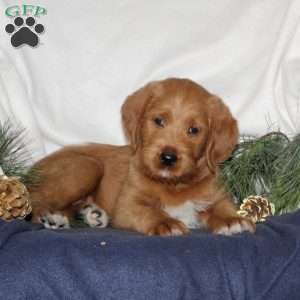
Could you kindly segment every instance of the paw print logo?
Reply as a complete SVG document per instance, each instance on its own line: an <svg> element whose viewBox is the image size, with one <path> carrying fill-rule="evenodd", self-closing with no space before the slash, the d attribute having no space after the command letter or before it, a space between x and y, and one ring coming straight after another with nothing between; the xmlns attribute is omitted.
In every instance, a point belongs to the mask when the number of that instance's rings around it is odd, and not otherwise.
<svg viewBox="0 0 300 300"><path fill-rule="evenodd" d="M37 46L39 42L39 38L38 35L44 32L45 28L42 24L36 24L35 18L31 17L27 17L24 24L24 19L21 17L16 17L14 21L14 24L7 24L5 28L5 31L9 34L11 34L11 42L12 46L17 47L22 46L20 45L26 44L32 47L33 47Z"/></svg>

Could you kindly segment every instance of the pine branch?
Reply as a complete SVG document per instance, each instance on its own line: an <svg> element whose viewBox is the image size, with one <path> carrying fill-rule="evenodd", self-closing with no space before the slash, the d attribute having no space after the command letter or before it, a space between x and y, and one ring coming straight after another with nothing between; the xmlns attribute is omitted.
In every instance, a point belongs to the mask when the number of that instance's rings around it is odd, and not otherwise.
<svg viewBox="0 0 300 300"><path fill-rule="evenodd" d="M275 203L276 213L284 213L293 211L297 208L299 208L300 200L300 133L288 145L278 158L274 163L275 172L274 175L274 183L271 190L270 199Z"/></svg>
<svg viewBox="0 0 300 300"><path fill-rule="evenodd" d="M221 167L220 179L225 185L227 189L234 197L239 204L242 200L250 195L257 195L268 196L274 181L275 171L274 163L279 157L289 142L288 138L280 132L272 132L259 138L243 136L242 141L236 148L229 159L222 164Z"/></svg>
<svg viewBox="0 0 300 300"><path fill-rule="evenodd" d="M38 179L38 175L36 171L29 168L29 165L31 161L31 157L26 149L26 145L25 141L26 137L25 130L19 127L13 128L12 124L9 120L1 124L0 122L0 165L5 175L18 177L20 181L26 185L35 183Z"/></svg>

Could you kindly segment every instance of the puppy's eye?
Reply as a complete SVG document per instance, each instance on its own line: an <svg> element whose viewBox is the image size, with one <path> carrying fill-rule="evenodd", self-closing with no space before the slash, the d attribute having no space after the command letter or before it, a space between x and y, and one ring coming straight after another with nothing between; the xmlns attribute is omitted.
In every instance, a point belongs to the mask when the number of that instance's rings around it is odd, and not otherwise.
<svg viewBox="0 0 300 300"><path fill-rule="evenodd" d="M195 127L192 127L188 128L188 132L187 130L188 135L197 135L199 132L199 128Z"/></svg>
<svg viewBox="0 0 300 300"><path fill-rule="evenodd" d="M155 117L153 120L154 123L159 127L164 127L165 125L164 120L160 117Z"/></svg>

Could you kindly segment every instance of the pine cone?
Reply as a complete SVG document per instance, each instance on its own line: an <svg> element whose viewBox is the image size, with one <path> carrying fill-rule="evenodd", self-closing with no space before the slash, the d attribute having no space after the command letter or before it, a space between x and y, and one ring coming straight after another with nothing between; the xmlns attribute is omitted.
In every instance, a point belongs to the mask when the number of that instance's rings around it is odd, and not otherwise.
<svg viewBox="0 0 300 300"><path fill-rule="evenodd" d="M29 199L29 194L25 186L18 179L14 177L0 176L0 218L6 220L10 220L18 218L22 219L31 212L31 205Z"/></svg>
<svg viewBox="0 0 300 300"><path fill-rule="evenodd" d="M245 198L240 206L240 208L237 213L241 215L241 216L246 217L250 219L254 222L262 222L266 220L266 217L273 215L275 210L274 204L269 202L266 198L259 196L250 196L246 198Z"/></svg>

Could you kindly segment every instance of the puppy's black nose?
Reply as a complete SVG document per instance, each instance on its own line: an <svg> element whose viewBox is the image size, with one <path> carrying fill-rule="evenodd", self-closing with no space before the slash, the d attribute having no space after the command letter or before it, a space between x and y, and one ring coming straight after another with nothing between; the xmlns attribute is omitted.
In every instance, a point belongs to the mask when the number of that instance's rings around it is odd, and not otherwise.
<svg viewBox="0 0 300 300"><path fill-rule="evenodd" d="M160 155L160 161L162 165L167 166L171 166L175 164L177 160L178 159L176 154L170 151L162 152Z"/></svg>

